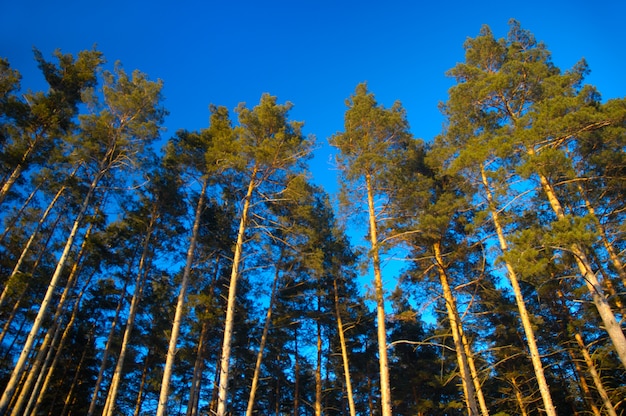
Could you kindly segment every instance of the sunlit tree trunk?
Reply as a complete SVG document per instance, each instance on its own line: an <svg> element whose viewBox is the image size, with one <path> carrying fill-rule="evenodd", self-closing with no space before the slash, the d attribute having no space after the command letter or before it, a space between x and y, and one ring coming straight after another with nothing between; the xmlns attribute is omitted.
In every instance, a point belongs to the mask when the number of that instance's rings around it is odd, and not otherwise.
<svg viewBox="0 0 626 416"><path fill-rule="evenodd" d="M300 357L298 345L299 345L298 338L298 328L297 324L294 328L294 390L293 413L294 416L299 416L300 408ZM276 401L277 415L279 414L280 404L279 396L277 395ZM277 389L278 394L281 391Z"/></svg>
<svg viewBox="0 0 626 416"><path fill-rule="evenodd" d="M42 404L45 394L47 391L58 362L61 356L66 341L75 322L80 307L80 303L93 277L92 273L83 285L82 290L77 294L69 321L67 323L59 341L58 345L52 347L56 347L56 352L52 361L47 370L47 374L39 392L36 402L31 412L30 416L34 416L38 414L38 410Z"/></svg>
<svg viewBox="0 0 626 416"><path fill-rule="evenodd" d="M449 281L443 261L440 244L441 243L437 242L432 245L442 288L454 344L466 403L469 416L477 416L479 415L474 384L469 366L465 348L462 341L462 335L460 331L461 323L457 308L455 299L450 288Z"/></svg>
<svg viewBox="0 0 626 416"><path fill-rule="evenodd" d="M134 292L132 297L119 355L117 361L105 403L104 409L102 415L109 416L113 414L119 386L121 379L126 355L132 332L134 328L135 319L143 293L147 272L147 264L150 251L151 240L158 217L157 211L158 207L157 203L153 203L152 210L145 237L141 257L139 262L137 274L134 284Z"/></svg>
<svg viewBox="0 0 626 416"><path fill-rule="evenodd" d="M535 336L516 273L511 264L506 260L504 261L510 283L513 290L520 317L526 338L527 344L529 348L531 360L543 402L545 411L548 416L555 416L557 415L545 376ZM481 163L480 168L481 178L489 206L492 221L496 230L497 235L501 251L504 253L508 252L508 244L505 238L503 229L500 223L498 211L496 207L485 171L484 167Z"/></svg>
<svg viewBox="0 0 626 416"><path fill-rule="evenodd" d="M152 350L153 349L149 348L146 354L143 365L141 379L139 384L139 388L137 393L133 415L134 416L140 416L143 402L143 396L147 378L149 370L149 367Z"/></svg>
<svg viewBox="0 0 626 416"><path fill-rule="evenodd" d="M63 315L65 312L65 305L68 299L71 295L77 281L81 262L93 226L91 223L86 231L80 248L67 281L65 288L57 305L54 317L52 319L52 324L45 336L34 361L31 365L26 381L22 387L22 391L17 402L12 411L12 415L17 416L21 415L22 408L25 403L26 397L30 397L27 407L23 414L28 414L30 410L34 405L48 365L52 359L55 344L58 342L63 331L62 328ZM32 393L28 396L32 387ZM35 384L33 388L33 381Z"/></svg>
<svg viewBox="0 0 626 416"><path fill-rule="evenodd" d="M264 349L266 344L272 316L273 308L275 301L276 294L279 277L279 270L277 266L271 290L270 300L266 314L264 325L258 352L257 354L255 366L246 412L246 416L252 416L253 412L255 397L256 394L261 367Z"/></svg>
<svg viewBox="0 0 626 416"><path fill-rule="evenodd" d="M205 320L202 324L200 335L197 348L196 357L194 364L194 370L189 395L186 416L197 416L199 403L201 385L202 381L202 375L204 368L204 352L206 348L206 339L209 328L208 322Z"/></svg>
<svg viewBox="0 0 626 416"><path fill-rule="evenodd" d="M104 375L107 365L109 355L111 351L115 335L120 318L120 316L125 299L126 290L128 283L128 279L126 279L123 286L115 311L114 315L108 335L100 365L98 374L88 411L88 416L93 415L97 406L98 396L104 379Z"/></svg>
<svg viewBox="0 0 626 416"><path fill-rule="evenodd" d="M574 338L579 348L582 355L588 371L593 381L595 387L602 400L607 413L610 416L617 416L616 414L615 407L611 401L609 396L602 382L601 377L591 356L588 348L582 336L581 332L574 323L571 315L564 302L565 296L563 292L559 289L557 292L558 297L561 298L563 311L567 318L568 326L571 327L574 333ZM590 394L588 392L589 390L587 386L586 391L587 395L590 399L593 411L596 412L593 408L597 408L594 404ZM581 386L582 384L584 389L586 382L581 371L579 370Z"/></svg>
<svg viewBox="0 0 626 416"><path fill-rule="evenodd" d="M577 182L579 192L585 203L588 212L593 219L598 233L607 252L614 268L624 285L626 286L626 270L613 245L609 240L605 229L596 214L594 207L586 196L583 188L581 184Z"/></svg>
<svg viewBox="0 0 626 416"><path fill-rule="evenodd" d="M239 268L243 247L243 242L247 226L248 216L252 195L256 185L256 178L257 172L254 168L249 182L244 200L234 253L228 295L221 360L220 361L220 369L217 416L225 416L228 390L230 359L231 348L234 320L237 281L239 276Z"/></svg>
<svg viewBox="0 0 626 416"><path fill-rule="evenodd" d="M463 330L462 325L459 328L461 335L461 340L464 347L468 363L471 373L472 380L473 380L477 398L483 416L489 416L489 413L483 393L479 375L475 365L475 362L472 351L471 346Z"/></svg>
<svg viewBox="0 0 626 416"><path fill-rule="evenodd" d="M516 401L520 410L520 412L521 416L528 416L524 399L518 385L517 386L517 381L515 377L513 377L515 376L511 377L511 383L513 387L514 388Z"/></svg>
<svg viewBox="0 0 626 416"><path fill-rule="evenodd" d="M10 289L11 283L19 271L26 257L26 256L40 229L47 219L48 216L54 206L65 189L65 187L61 187L42 215L37 225L31 234L16 263L0 296L0 307L2 306Z"/></svg>
<svg viewBox="0 0 626 416"><path fill-rule="evenodd" d="M322 356L323 352L322 347L322 333L320 320L321 314L321 305L320 296L318 296L317 303L317 309L318 315L316 321L316 348L317 352L316 357L315 382L315 405L314 403L315 416L322 416Z"/></svg>
<svg viewBox="0 0 626 416"><path fill-rule="evenodd" d="M369 225L372 261L373 265L374 275L375 296L377 305L376 309L377 313L377 331L379 358L381 398L381 404L382 416L392 416L391 392L388 361L386 327L385 321L384 294L379 254L379 248L377 230L376 214L373 196L373 190L371 182L371 174L366 174L366 187L369 218Z"/></svg>
<svg viewBox="0 0 626 416"><path fill-rule="evenodd" d="M348 400L350 412L350 416L356 416L356 412L352 388L349 365L349 362L343 325L340 310L340 305L336 278L333 282L334 292L334 297L336 316L338 330L340 342L343 367L346 386L346 392Z"/></svg>
<svg viewBox="0 0 626 416"><path fill-rule="evenodd" d="M22 156L20 161L2 185L2 188L0 188L0 206L6 197L6 196L17 180L21 175L24 165L27 161L31 154L35 149L39 143L41 138L42 137L38 136L33 140L32 140L28 147Z"/></svg>
<svg viewBox="0 0 626 416"><path fill-rule="evenodd" d="M611 308L601 283L599 281L583 248L577 243L572 243L569 248L575 259L576 264L591 295L597 310L604 325L605 329L611 340L623 367L626 369L626 337ZM538 173L542 188L558 220L565 220L565 214L560 202L554 190L552 185L544 174ZM534 151L530 150L529 154L534 155Z"/></svg>
<svg viewBox="0 0 626 416"><path fill-rule="evenodd" d="M89 208L98 183L104 174L104 172L99 172L94 178L91 184L75 219L73 225L55 269L49 284L45 295L21 353L11 375L0 400L0 414L4 414L14 395L18 382L21 377L26 365L27 360L31 353L40 329L47 314L49 306L53 299L56 287L61 276L69 255L78 231Z"/></svg>
<svg viewBox="0 0 626 416"><path fill-rule="evenodd" d="M6 237L13 228L18 220L22 215L45 181L41 181L41 183L37 184L34 188L16 213L7 221L4 229L0 237L0 244L4 243Z"/></svg>
<svg viewBox="0 0 626 416"><path fill-rule="evenodd" d="M175 358L178 337L183 317L186 292L189 281L196 246L202 211L204 204L209 178L205 177L202 183L202 187L195 211L194 221L191 238L187 254L186 263L184 270L177 302L174 320L172 327L169 343L166 362L164 369L157 411L157 416L165 416L167 409L167 405L169 393L169 386Z"/></svg>

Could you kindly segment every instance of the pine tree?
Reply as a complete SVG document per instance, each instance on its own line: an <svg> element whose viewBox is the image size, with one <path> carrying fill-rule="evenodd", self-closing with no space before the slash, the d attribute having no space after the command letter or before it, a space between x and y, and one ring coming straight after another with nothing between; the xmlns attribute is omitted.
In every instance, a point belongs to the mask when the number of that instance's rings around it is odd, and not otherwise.
<svg viewBox="0 0 626 416"><path fill-rule="evenodd" d="M344 205L357 208L364 203L367 207L369 222L370 251L374 277L375 298L377 306L378 344L382 415L388 416L392 415L392 404L387 353L387 336L385 326L385 299L381 267L382 242L385 236L379 236L381 210L385 207L378 204L379 198L387 198L385 172L396 162L397 152L409 141L408 125L405 112L398 101L390 109L386 109L377 103L365 84L359 84L354 93L347 102L348 109L345 114L344 131L330 138L330 143L340 151L337 159L339 168L342 172L341 181L343 189Z"/></svg>

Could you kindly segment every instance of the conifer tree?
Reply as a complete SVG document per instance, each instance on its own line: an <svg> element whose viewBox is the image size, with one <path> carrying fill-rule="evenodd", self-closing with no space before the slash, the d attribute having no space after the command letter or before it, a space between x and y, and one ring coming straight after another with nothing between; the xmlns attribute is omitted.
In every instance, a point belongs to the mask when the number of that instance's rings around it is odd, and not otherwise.
<svg viewBox="0 0 626 416"><path fill-rule="evenodd" d="M240 266L249 220L252 213L262 217L262 204L269 199L278 198L286 187L290 172L296 172L303 168L302 164L309 154L312 143L303 136L301 131L302 123L288 120L288 113L291 107L290 103L282 105L276 103L276 98L264 93L258 105L249 110L244 104L240 104L237 109L239 125L236 130L236 139L231 148L232 153L229 159L215 161L224 164L241 175L243 192L239 216L239 224L233 256L233 261L228 293L220 370L217 415L222 416L226 415L231 349L233 337L236 293Z"/></svg>
<svg viewBox="0 0 626 416"><path fill-rule="evenodd" d="M105 72L103 76L102 97L101 102L94 94L90 100L90 114L81 115L79 133L72 137L74 142L69 141L72 161L77 164L83 164L88 174L86 191L62 250L33 324L0 401L0 413L4 413L9 405L17 386L55 293L55 289L60 279L79 231L89 210L93 208L93 202L102 180L125 169L129 173L137 166L146 146L158 137L161 124L165 113L160 104L161 83L149 81L145 75L136 70L130 77L120 66L116 66L114 73Z"/></svg>
<svg viewBox="0 0 626 416"><path fill-rule="evenodd" d="M348 107L344 119L344 132L338 133L330 138L330 143L340 151L337 157L338 166L342 173L340 178L344 205L359 210L363 203L366 207L369 224L370 253L374 276L374 285L377 315L378 345L382 415L388 416L392 415L392 404L387 353L387 336L385 326L385 299L381 266L381 256L384 248L382 244L384 237L378 235L382 225L380 216L385 204L378 202L390 197L387 193L386 173L397 161L397 154L407 143L410 137L405 112L400 103L396 102L391 108L387 109L377 103L372 93L368 92L366 84L359 84L354 93L346 103Z"/></svg>

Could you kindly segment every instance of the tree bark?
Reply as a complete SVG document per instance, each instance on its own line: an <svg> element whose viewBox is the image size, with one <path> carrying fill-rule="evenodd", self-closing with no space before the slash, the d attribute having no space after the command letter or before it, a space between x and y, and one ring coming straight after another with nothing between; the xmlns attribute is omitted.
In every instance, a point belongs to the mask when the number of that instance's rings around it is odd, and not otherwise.
<svg viewBox="0 0 626 416"><path fill-rule="evenodd" d="M557 415L545 376L534 332L521 290L516 272L508 261L504 261L508 277L514 293L515 298L530 354L531 360L545 409L547 416L555 416ZM508 244L505 238L503 229L500 223L498 211L495 205L487 177L482 163L480 169L481 177L488 203L491 216L497 235L501 251L505 254L508 250Z"/></svg>
<svg viewBox="0 0 626 416"><path fill-rule="evenodd" d="M110 386L102 415L109 416L113 414L119 386L122 374L125 358L133 329L140 300L141 300L146 279L148 258L150 250L151 239L158 216L157 210L159 206L154 201L144 242L141 256L138 267L133 296L131 302L123 337L122 343Z"/></svg>
<svg viewBox="0 0 626 416"><path fill-rule="evenodd" d="M271 320L276 294L279 277L279 271L277 266L271 290L270 301L266 314L262 335L256 359L255 367L246 411L246 416L252 416L256 392L258 384L264 349L266 344L269 330L271 324Z"/></svg>
<svg viewBox="0 0 626 416"><path fill-rule="evenodd" d="M203 180L201 192L196 207L191 238L187 254L186 263L184 270L177 302L176 310L168 347L166 362L164 369L156 416L165 416L166 412L169 393L169 386L175 358L177 343L183 316L186 293L194 257L195 250L202 211L209 179L206 176Z"/></svg>
<svg viewBox="0 0 626 416"><path fill-rule="evenodd" d="M384 293L380 263L376 215L373 197L373 192L370 174L366 174L366 185L369 219L369 226L371 247L371 251L374 274L375 295L377 306L377 334L379 357L381 398L381 406L382 416L392 416L392 408L390 382L388 361L387 346L384 299Z"/></svg>
<svg viewBox="0 0 626 416"><path fill-rule="evenodd" d="M355 406L352 388L349 366L349 362L343 325L340 310L337 283L336 279L333 280L335 306L337 324L340 342L342 359L346 386L346 392L348 400L350 412L350 416L356 416Z"/></svg>
<svg viewBox="0 0 626 416"><path fill-rule="evenodd" d="M26 362L32 350L39 331L47 314L49 306L54 296L56 287L61 276L69 255L78 231L88 210L97 185L104 174L101 170L94 178L85 197L78 213L75 219L70 233L52 276L45 295L32 326L24 346L19 357L0 400L0 414L4 414L12 399L17 387L17 384L25 368Z"/></svg>
<svg viewBox="0 0 626 416"><path fill-rule="evenodd" d="M572 243L569 248L570 252L574 255L575 261L589 291L592 297L593 302L597 309L606 331L611 340L623 367L626 369L626 337L611 308L602 286L593 270L590 262L582 246L577 243ZM565 220L565 214L560 202L554 190L552 185L544 174L538 173L542 188L558 220ZM533 150L528 153L534 155Z"/></svg>
<svg viewBox="0 0 626 416"><path fill-rule="evenodd" d="M450 287L445 265L442 257L440 243L437 242L432 245L442 288L454 344L466 403L469 416L477 416L479 415L475 388L468 362L465 348L463 344L460 328L461 324L455 300Z"/></svg>
<svg viewBox="0 0 626 416"><path fill-rule="evenodd" d="M231 346L233 330L236 299L236 290L243 245L244 236L247 228L248 216L252 195L255 189L255 185L257 170L254 169L249 182L243 205L234 253L233 262L229 286L222 352L220 363L220 373L219 382L217 416L225 416L226 412L228 389Z"/></svg>

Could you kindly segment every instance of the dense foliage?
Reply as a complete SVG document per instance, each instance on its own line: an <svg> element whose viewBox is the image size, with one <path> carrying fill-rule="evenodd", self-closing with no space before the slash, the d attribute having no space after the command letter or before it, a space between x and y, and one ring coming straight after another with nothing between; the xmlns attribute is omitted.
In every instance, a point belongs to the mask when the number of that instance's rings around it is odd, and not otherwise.
<svg viewBox="0 0 626 416"><path fill-rule="evenodd" d="M341 191L336 206L323 189L312 184L308 165L315 143L289 115L292 105L265 94L255 106L238 105L234 119L226 108L211 105L210 125L200 131L177 131L161 149L163 125L162 83L138 71L127 73L119 63L109 72L99 50L84 51L74 56L57 52L50 62L37 50L34 56L50 88L44 92L23 92L19 71L0 58L0 389L0 415L366 415L492 415L621 414L626 411L626 271L625 267L626 99L602 100L599 91L583 82L588 69L584 60L565 72L554 65L549 50L513 20L507 37L498 40L487 26L465 43L465 59L448 72L456 82L441 108L447 120L443 132L430 142L415 138L399 101L386 109L362 83L346 101L345 128L328 139L336 149ZM388 276L380 265L392 257L401 257L406 265L397 276ZM367 247L353 246L346 232L365 234Z"/></svg>

